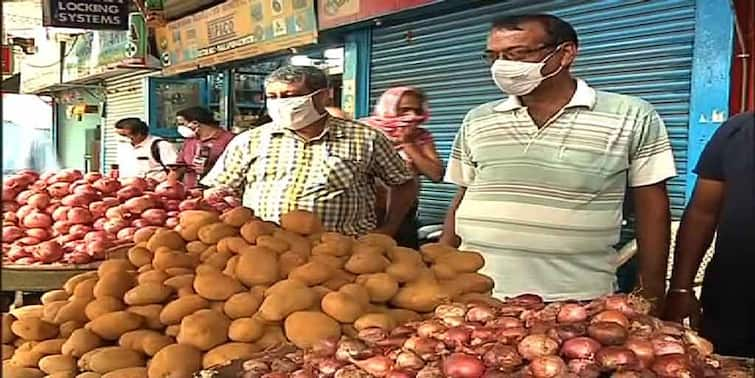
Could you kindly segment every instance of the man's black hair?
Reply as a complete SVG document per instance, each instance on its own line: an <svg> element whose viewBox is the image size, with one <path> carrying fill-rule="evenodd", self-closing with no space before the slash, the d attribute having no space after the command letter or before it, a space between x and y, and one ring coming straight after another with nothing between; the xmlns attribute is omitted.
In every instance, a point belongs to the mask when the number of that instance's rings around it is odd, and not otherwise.
<svg viewBox="0 0 755 378"><path fill-rule="evenodd" d="M184 109L178 112L177 115L182 117L188 122L197 122L201 124L212 125L214 126L219 124L215 119L213 113L208 109L203 107L197 106Z"/></svg>
<svg viewBox="0 0 755 378"><path fill-rule="evenodd" d="M274 70L265 80L265 86L273 82L279 82L288 84L302 82L304 83L305 88L311 91L315 91L329 87L329 82L327 74L319 68L308 66L287 65Z"/></svg>
<svg viewBox="0 0 755 378"><path fill-rule="evenodd" d="M145 122L138 118L134 117L124 118L120 120L115 123L115 128L121 130L129 130L132 134L139 135L148 135L149 131L149 127Z"/></svg>
<svg viewBox="0 0 755 378"><path fill-rule="evenodd" d="M494 19L492 23L492 30L498 30L502 29L509 30L521 30L520 26L524 23L531 22L536 22L541 24L549 37L548 45L556 46L565 42L572 42L578 46L578 37L576 32L572 25L560 18L549 14L527 14L525 15L516 15L504 16Z"/></svg>

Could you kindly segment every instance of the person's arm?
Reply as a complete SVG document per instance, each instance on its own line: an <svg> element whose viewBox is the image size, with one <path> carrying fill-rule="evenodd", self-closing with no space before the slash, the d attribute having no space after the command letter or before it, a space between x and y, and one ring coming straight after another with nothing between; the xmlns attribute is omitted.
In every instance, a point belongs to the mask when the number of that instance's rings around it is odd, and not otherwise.
<svg viewBox="0 0 755 378"><path fill-rule="evenodd" d="M461 240L455 232L455 217L456 211L463 198L466 191L466 187L459 187L459 188L449 208L444 221L442 234L439 240L440 243L457 248L460 244Z"/></svg>
<svg viewBox="0 0 755 378"><path fill-rule="evenodd" d="M415 176L407 167L404 161L395 150L389 140L381 132L375 132L375 138L373 142L372 174L389 187L388 200L386 211L385 222L375 231L393 236L397 233L407 213L416 200L418 192L418 181Z"/></svg>
<svg viewBox="0 0 755 378"><path fill-rule="evenodd" d="M229 144L209 173L201 180L200 184L209 188L206 193L209 197L214 193L222 192L229 190L240 196L243 193L246 182L246 171L250 164L253 157L251 153L251 131L246 131L235 138Z"/></svg>
<svg viewBox="0 0 755 378"><path fill-rule="evenodd" d="M409 157L419 173L427 177L434 182L439 182L442 180L443 172L443 166L438 154L434 143L430 143L419 146L412 143L404 144L404 150Z"/></svg>
<svg viewBox="0 0 755 378"><path fill-rule="evenodd" d="M676 175L674 160L664 123L654 110L649 109L648 113L639 121L630 138L628 182L634 198L635 211L637 219L637 231L639 267L637 285L641 295L654 304L654 311L661 311L665 292L667 267L670 239L670 216L669 201L666 188L666 181Z"/></svg>

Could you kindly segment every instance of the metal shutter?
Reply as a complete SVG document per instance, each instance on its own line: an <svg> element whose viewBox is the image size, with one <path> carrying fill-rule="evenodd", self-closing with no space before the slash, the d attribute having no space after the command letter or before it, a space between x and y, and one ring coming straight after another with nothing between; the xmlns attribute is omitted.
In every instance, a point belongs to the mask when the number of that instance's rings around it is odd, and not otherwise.
<svg viewBox="0 0 755 378"><path fill-rule="evenodd" d="M673 215L678 218L684 206L688 118L695 11L695 0L620 1L578 2L548 1L509 1L422 19L398 25L374 29L371 61L370 94L372 105L387 87L399 84L414 85L425 90L429 98L432 115L428 127L435 137L440 154L447 159L454 136L466 112L475 106L503 97L490 78L489 68L478 58L484 49L491 19L505 14L552 13L572 23L580 36L580 55L573 69L574 74L600 89L641 97L653 103L665 121L671 139L679 176L669 184ZM440 223L456 190L452 185L423 182L419 215L422 224Z"/></svg>

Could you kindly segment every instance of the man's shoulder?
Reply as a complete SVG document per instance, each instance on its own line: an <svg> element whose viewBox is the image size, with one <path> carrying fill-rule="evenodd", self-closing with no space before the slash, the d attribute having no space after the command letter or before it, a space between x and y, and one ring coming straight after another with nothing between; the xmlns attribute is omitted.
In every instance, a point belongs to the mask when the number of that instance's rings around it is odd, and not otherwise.
<svg viewBox="0 0 755 378"><path fill-rule="evenodd" d="M338 129L344 132L349 136L360 137L359 139L371 140L378 137L384 136L384 134L379 130L365 123L356 120L344 119L335 117L331 117L329 122Z"/></svg>
<svg viewBox="0 0 755 378"><path fill-rule="evenodd" d="M467 123L479 119L485 118L496 114L495 108L502 103L506 101L506 99L499 99L482 104L475 107L468 111L464 119Z"/></svg>
<svg viewBox="0 0 755 378"><path fill-rule="evenodd" d="M640 97L599 90L595 90L596 98L595 105L592 110L597 112L617 114L634 114L638 116L646 116L656 111L653 105Z"/></svg>

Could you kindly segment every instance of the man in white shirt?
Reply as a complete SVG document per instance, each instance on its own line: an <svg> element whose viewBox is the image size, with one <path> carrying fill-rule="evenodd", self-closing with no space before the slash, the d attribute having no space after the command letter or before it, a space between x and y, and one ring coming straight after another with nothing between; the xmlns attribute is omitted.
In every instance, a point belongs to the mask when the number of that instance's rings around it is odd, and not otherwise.
<svg viewBox="0 0 755 378"><path fill-rule="evenodd" d="M165 139L149 135L149 126L139 118L124 118L115 123L115 128L121 138L118 148L118 158L119 174L121 178L134 177L152 178L158 181L164 181L167 176L167 166L176 163L177 157L177 151L174 145Z"/></svg>

